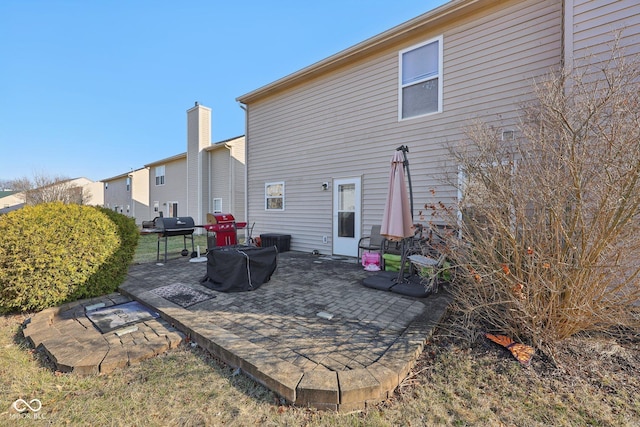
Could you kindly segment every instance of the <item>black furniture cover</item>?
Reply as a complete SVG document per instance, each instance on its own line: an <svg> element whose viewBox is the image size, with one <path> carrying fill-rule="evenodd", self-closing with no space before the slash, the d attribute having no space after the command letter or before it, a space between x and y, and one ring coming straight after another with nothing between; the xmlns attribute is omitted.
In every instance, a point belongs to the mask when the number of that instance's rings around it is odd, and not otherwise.
<svg viewBox="0 0 640 427"><path fill-rule="evenodd" d="M255 290L263 284L269 281L277 266L277 247L264 248L244 247L227 247L211 249L207 254L207 273L201 281L202 285L214 290L224 292L238 292Z"/></svg>

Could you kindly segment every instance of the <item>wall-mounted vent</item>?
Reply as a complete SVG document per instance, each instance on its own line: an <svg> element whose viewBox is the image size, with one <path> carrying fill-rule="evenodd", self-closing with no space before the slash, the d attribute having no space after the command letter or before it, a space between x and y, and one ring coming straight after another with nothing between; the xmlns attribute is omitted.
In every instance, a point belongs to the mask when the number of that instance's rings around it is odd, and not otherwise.
<svg viewBox="0 0 640 427"><path fill-rule="evenodd" d="M502 133L502 140L505 141L510 141L515 139L515 132L512 130L504 130Z"/></svg>

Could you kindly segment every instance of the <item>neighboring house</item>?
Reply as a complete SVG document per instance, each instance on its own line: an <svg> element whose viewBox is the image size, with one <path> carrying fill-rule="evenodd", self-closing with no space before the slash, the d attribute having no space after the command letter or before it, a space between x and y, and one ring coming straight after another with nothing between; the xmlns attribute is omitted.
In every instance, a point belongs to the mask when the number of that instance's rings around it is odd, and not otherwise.
<svg viewBox="0 0 640 427"><path fill-rule="evenodd" d="M49 200L52 198L57 200L60 191L65 193L73 189L75 198L77 191L77 202L89 205L102 205L104 200L103 190L101 182L95 182L81 176L80 178L70 179L52 185L34 189L34 193L37 193L37 197ZM9 212L23 207L27 201L24 192L8 192L4 191L0 193L0 214Z"/></svg>
<svg viewBox="0 0 640 427"><path fill-rule="evenodd" d="M9 191L5 190L0 192L0 214L8 213L9 212L21 208L24 204L24 197L22 194L15 191Z"/></svg>
<svg viewBox="0 0 640 427"><path fill-rule="evenodd" d="M588 54L604 54L612 40L614 30L625 29L623 43L631 54L640 51L640 6L636 0L455 0L270 84L239 97L247 111L247 221L255 223L254 235L262 233L279 233L291 235L291 250L357 256L357 240L374 225L381 223L388 183L390 160L397 146L407 145L415 200L414 219L418 221L430 218L424 203L454 203L458 195L454 185L443 183L445 172L456 174L457 165L451 163L446 147L448 143L465 140L465 127L472 119L480 119L496 126L505 138L515 137L519 105L532 97L532 80Z"/></svg>
<svg viewBox="0 0 640 427"><path fill-rule="evenodd" d="M87 205L102 206L104 202L104 197L103 186L102 182L98 181L92 181L86 178L78 178L70 181L82 187L84 202Z"/></svg>
<svg viewBox="0 0 640 427"><path fill-rule="evenodd" d="M206 213L223 212L233 214L238 222L245 219L245 140L244 136L229 139L211 144L211 109L197 104L187 111L187 152L144 165L148 170L149 208L151 218L162 215L171 217L180 216L191 216L197 224L206 224Z"/></svg>
<svg viewBox="0 0 640 427"><path fill-rule="evenodd" d="M159 160L145 165L148 170L149 205L152 217L161 216L173 217L182 216L190 216L187 212L187 153L183 153L164 159Z"/></svg>
<svg viewBox="0 0 640 427"><path fill-rule="evenodd" d="M149 170L146 168L141 168L136 170L113 177L102 180L104 191L104 207L111 209L126 216L135 218L137 224L141 224L144 221L151 219L149 205Z"/></svg>

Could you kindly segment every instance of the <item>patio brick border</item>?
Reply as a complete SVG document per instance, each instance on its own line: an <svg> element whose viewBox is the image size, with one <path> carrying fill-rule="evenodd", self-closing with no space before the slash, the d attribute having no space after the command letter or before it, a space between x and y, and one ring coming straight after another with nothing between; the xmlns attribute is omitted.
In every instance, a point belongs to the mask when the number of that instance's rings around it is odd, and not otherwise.
<svg viewBox="0 0 640 427"><path fill-rule="evenodd" d="M184 340L184 335L160 318L138 323L125 334L118 335L122 330L101 334L85 315L86 308L100 303L110 306L130 301L131 299L118 293L114 293L102 297L78 301L47 309L35 314L28 319L23 328L23 334L33 347L44 352L55 365L58 371L83 375L106 374L118 369L158 355L178 346Z"/></svg>
<svg viewBox="0 0 640 427"><path fill-rule="evenodd" d="M423 301L426 307L423 313L410 324L404 332L379 360L365 368L341 371L333 371L321 366L306 372L291 363L279 358L266 349L199 318L197 314L168 301L150 291L145 291L134 295L122 290L124 294L152 308L173 326L181 331L193 341L232 367L239 368L247 375L295 405L344 412L358 411L388 398L409 373L415 364L434 328L443 316L450 301L449 295L444 293L433 295Z"/></svg>
<svg viewBox="0 0 640 427"><path fill-rule="evenodd" d="M358 411L388 398L409 373L437 324L445 313L452 296L443 292L421 300L425 308L408 325L381 357L365 367L348 370L332 370L321 364L310 365L305 369L281 358L271 351L212 323L209 319L162 298L150 290L134 289L129 292L121 286L120 292L100 297L66 304L60 307L48 309L34 315L26 322L23 331L25 337L34 347L45 352L59 371L80 374L105 374L160 354L179 345L186 337L234 368L239 368L245 374L295 405L344 412ZM111 333L101 334L85 315L87 307L100 303L109 306L136 300L160 314L160 318L139 323L126 334Z"/></svg>

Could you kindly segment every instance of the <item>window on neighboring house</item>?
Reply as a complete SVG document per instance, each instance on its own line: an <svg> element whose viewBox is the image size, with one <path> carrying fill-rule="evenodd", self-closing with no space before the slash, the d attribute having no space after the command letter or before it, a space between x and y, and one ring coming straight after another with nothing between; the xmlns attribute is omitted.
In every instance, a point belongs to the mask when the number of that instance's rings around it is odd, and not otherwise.
<svg viewBox="0 0 640 427"><path fill-rule="evenodd" d="M404 119L435 113L442 111L442 50L443 38L441 36L416 46L400 51L399 58L400 63L399 118Z"/></svg>
<svg viewBox="0 0 640 427"><path fill-rule="evenodd" d="M273 183L265 183L265 210L284 210L284 194L285 182L277 182Z"/></svg>
<svg viewBox="0 0 640 427"><path fill-rule="evenodd" d="M222 198L214 198L213 201L213 211L214 213L218 213L222 212Z"/></svg>
<svg viewBox="0 0 640 427"><path fill-rule="evenodd" d="M126 191L128 192L130 191L131 183L131 178L129 177L127 177L126 182Z"/></svg>
<svg viewBox="0 0 640 427"><path fill-rule="evenodd" d="M163 165L161 166L157 166L155 169L155 185L157 186L164 185L165 183L165 166Z"/></svg>

